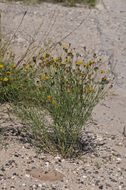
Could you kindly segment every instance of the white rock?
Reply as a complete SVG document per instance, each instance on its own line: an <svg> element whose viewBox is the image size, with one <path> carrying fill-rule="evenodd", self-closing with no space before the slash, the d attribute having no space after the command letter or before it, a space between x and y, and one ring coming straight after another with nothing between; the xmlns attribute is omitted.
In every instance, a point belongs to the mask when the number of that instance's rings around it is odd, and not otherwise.
<svg viewBox="0 0 126 190"><path fill-rule="evenodd" d="M26 174L25 177L30 177L30 175L28 174Z"/></svg>
<svg viewBox="0 0 126 190"><path fill-rule="evenodd" d="M54 158L58 160L62 158L61 157L57 155L57 156Z"/></svg>
<svg viewBox="0 0 126 190"><path fill-rule="evenodd" d="M38 188L39 186L41 189L42 185L43 184L38 184Z"/></svg>
<svg viewBox="0 0 126 190"><path fill-rule="evenodd" d="M88 177L84 175L82 177L85 179Z"/></svg>
<svg viewBox="0 0 126 190"><path fill-rule="evenodd" d="M115 159L118 161L119 161L123 160L120 158Z"/></svg>

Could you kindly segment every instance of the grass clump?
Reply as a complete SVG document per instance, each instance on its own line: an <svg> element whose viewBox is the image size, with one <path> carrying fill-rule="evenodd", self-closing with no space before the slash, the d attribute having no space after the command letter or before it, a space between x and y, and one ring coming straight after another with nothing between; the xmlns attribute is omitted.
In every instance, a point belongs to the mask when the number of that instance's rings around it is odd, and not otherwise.
<svg viewBox="0 0 126 190"><path fill-rule="evenodd" d="M60 3L61 1L65 3L65 5L70 6L76 6L77 2L79 4L89 5L87 6L94 7L96 4L97 0L72 0L68 1L70 0L64 1L66 0L61 0ZM55 0L58 2L59 2L59 0Z"/></svg>
<svg viewBox="0 0 126 190"><path fill-rule="evenodd" d="M49 0L51 1L47 1L48 2L57 3L62 3L66 5L67 6L76 6L77 3L82 4L84 4L90 6L95 6L96 5L96 1L98 0ZM19 2L22 2L26 4L39 4L43 2L46 2L46 1L46 0L43 1L39 0L19 0ZM16 0L7 0L5 1L11 2L18 1Z"/></svg>
<svg viewBox="0 0 126 190"><path fill-rule="evenodd" d="M15 109L15 113L28 125L27 130L37 141L43 150L53 153L60 153L64 158L76 156L79 151L79 146L77 142L78 137L83 127L90 118L93 108L99 101L103 97L107 80L106 74L103 68L102 57L98 58L95 53L91 59L86 57L86 47L83 51L83 56L70 47L62 46L61 42L59 42L56 47L60 50L60 55L54 57L54 53L39 53L39 55L27 61L23 64L14 65L14 59L12 54L2 49L0 51L0 102L9 102L13 104Z"/></svg>

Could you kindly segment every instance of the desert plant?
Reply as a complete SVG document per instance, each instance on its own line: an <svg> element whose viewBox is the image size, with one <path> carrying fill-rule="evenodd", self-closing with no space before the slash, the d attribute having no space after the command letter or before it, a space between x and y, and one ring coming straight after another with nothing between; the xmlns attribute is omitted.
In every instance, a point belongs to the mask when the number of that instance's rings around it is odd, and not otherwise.
<svg viewBox="0 0 126 190"><path fill-rule="evenodd" d="M12 66L8 63L5 67L1 66L2 76L1 85L3 90L1 92L1 96L4 100L13 102L16 105L18 105L18 109L15 108L16 112L30 128L28 126L28 130L39 142L39 146L45 150L55 153L60 153L64 157L71 157L77 154L79 149L77 142L78 137L83 127L89 119L91 115L92 111L94 107L103 96L105 91L104 89L107 83L107 73L103 70L104 65L102 62L102 57L98 58L95 53L92 59L89 59L88 57L81 55L74 50L69 47L63 46L60 41L57 46L60 50L60 56L54 56L54 52L51 56L51 53L39 54L38 56L34 57L28 62L21 67L14 68L14 72ZM47 125L45 121L45 115L53 121ZM7 77L8 66L11 69L9 75L8 79ZM16 80L10 83L11 79L16 77ZM84 46L84 54L86 54L86 49ZM2 61L0 65L4 65ZM8 80L4 81L6 77Z"/></svg>

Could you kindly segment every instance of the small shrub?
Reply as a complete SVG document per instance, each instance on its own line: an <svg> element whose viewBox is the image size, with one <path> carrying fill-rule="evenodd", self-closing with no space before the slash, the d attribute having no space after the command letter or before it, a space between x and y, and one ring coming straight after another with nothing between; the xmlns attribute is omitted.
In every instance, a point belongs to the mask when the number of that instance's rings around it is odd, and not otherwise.
<svg viewBox="0 0 126 190"><path fill-rule="evenodd" d="M15 107L15 113L22 118L25 123L29 126L28 130L34 137L42 148L47 151L55 153L59 153L65 158L74 156L78 154L79 148L77 143L77 139L82 129L82 128L90 117L94 107L103 96L105 91L105 87L107 82L107 73L103 70L104 66L102 62L102 58L98 58L95 53L92 59L90 59L65 46L62 47L61 41L57 46L60 50L60 56L55 57L53 54L49 53L42 54L42 53L28 61L22 65L18 65L14 64L14 60L12 54L6 51L0 50L0 92L1 102L10 102L17 107ZM86 54L86 48L84 48L84 54ZM51 122L47 122L50 120L51 118Z"/></svg>

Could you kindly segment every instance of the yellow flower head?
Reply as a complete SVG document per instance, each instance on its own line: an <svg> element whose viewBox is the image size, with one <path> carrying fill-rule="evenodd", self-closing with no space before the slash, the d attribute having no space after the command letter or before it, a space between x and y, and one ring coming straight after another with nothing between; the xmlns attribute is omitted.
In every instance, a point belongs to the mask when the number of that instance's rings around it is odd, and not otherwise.
<svg viewBox="0 0 126 190"><path fill-rule="evenodd" d="M92 60L90 60L90 64L93 64L95 62Z"/></svg>
<svg viewBox="0 0 126 190"><path fill-rule="evenodd" d="M66 83L68 83L68 80L66 80Z"/></svg>
<svg viewBox="0 0 126 190"><path fill-rule="evenodd" d="M3 68L4 66L5 65L0 65L0 68Z"/></svg>
<svg viewBox="0 0 126 190"><path fill-rule="evenodd" d="M92 90L92 88L90 87L88 89L90 93Z"/></svg>
<svg viewBox="0 0 126 190"><path fill-rule="evenodd" d="M68 58L65 60L68 62L70 62L70 59Z"/></svg>
<svg viewBox="0 0 126 190"><path fill-rule="evenodd" d="M49 80L49 77L46 77L46 80Z"/></svg>
<svg viewBox="0 0 126 190"><path fill-rule="evenodd" d="M47 56L47 54L45 54L44 53L43 58L46 58Z"/></svg>
<svg viewBox="0 0 126 190"><path fill-rule="evenodd" d="M80 63L76 62L76 65L79 66L79 64Z"/></svg>
<svg viewBox="0 0 126 190"><path fill-rule="evenodd" d="M58 61L58 57L57 57L53 59L56 61Z"/></svg>
<svg viewBox="0 0 126 190"><path fill-rule="evenodd" d="M101 57L99 58L100 62L103 58Z"/></svg>
<svg viewBox="0 0 126 190"><path fill-rule="evenodd" d="M102 81L106 81L107 79L107 77L103 77L102 80Z"/></svg>
<svg viewBox="0 0 126 190"><path fill-rule="evenodd" d="M45 64L48 65L50 64L49 61L46 61Z"/></svg>
<svg viewBox="0 0 126 190"><path fill-rule="evenodd" d="M83 64L84 67L86 67L86 64Z"/></svg>
<svg viewBox="0 0 126 190"><path fill-rule="evenodd" d="M7 74L10 74L12 72L8 71L7 70Z"/></svg>
<svg viewBox="0 0 126 190"><path fill-rule="evenodd" d="M79 61L81 62L76 62L76 65L79 66L83 64L83 62Z"/></svg>
<svg viewBox="0 0 126 190"><path fill-rule="evenodd" d="M66 50L68 48L66 46L62 46L64 47L62 48Z"/></svg>
<svg viewBox="0 0 126 190"><path fill-rule="evenodd" d="M12 68L16 68L16 65L12 65Z"/></svg>
<svg viewBox="0 0 126 190"><path fill-rule="evenodd" d="M49 96L47 96L48 99L52 99L51 98L50 94Z"/></svg>
<svg viewBox="0 0 126 190"><path fill-rule="evenodd" d="M25 69L28 70L29 68L29 66L25 66Z"/></svg>
<svg viewBox="0 0 126 190"><path fill-rule="evenodd" d="M81 61L80 60L79 65L82 65L84 63Z"/></svg>
<svg viewBox="0 0 126 190"><path fill-rule="evenodd" d="M5 82L9 81L8 80L8 78L6 77L2 80Z"/></svg>
<svg viewBox="0 0 126 190"><path fill-rule="evenodd" d="M101 73L104 73L104 70L101 70Z"/></svg>
<svg viewBox="0 0 126 190"><path fill-rule="evenodd" d="M67 91L68 95L70 92L69 88Z"/></svg>
<svg viewBox="0 0 126 190"><path fill-rule="evenodd" d="M41 80L44 80L46 78L42 77L41 76Z"/></svg>
<svg viewBox="0 0 126 190"><path fill-rule="evenodd" d="M55 104L57 102L54 100L52 100L52 104Z"/></svg>
<svg viewBox="0 0 126 190"><path fill-rule="evenodd" d="M63 61L62 65L66 65L65 61L64 63Z"/></svg>

